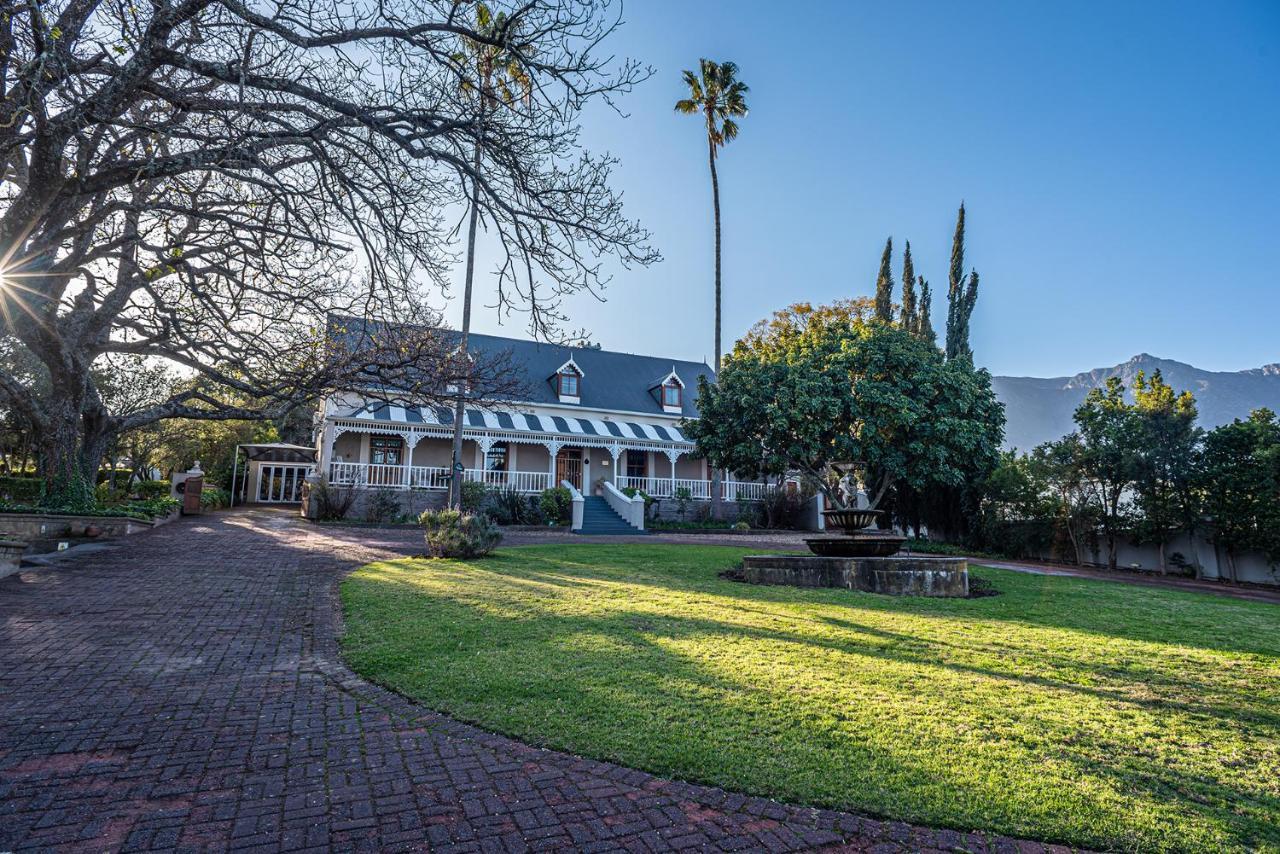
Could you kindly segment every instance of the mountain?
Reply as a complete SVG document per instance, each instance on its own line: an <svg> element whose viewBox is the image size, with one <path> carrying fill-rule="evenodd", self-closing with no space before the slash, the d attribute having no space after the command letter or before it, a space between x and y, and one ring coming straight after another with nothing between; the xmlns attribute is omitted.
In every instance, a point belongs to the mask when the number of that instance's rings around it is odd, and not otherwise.
<svg viewBox="0 0 1280 854"><path fill-rule="evenodd" d="M1280 412L1280 362L1237 372L1211 372L1177 361L1140 354L1121 364L1059 378L993 376L993 389L1005 405L1007 418L1005 446L1028 450L1041 443L1059 438L1074 429L1072 414L1090 389L1103 386L1109 377L1119 377L1129 389L1137 373L1142 370L1149 376L1159 369L1165 380L1177 391L1190 390L1194 393L1199 410L1201 426L1209 428L1247 416L1252 409L1267 407Z"/></svg>

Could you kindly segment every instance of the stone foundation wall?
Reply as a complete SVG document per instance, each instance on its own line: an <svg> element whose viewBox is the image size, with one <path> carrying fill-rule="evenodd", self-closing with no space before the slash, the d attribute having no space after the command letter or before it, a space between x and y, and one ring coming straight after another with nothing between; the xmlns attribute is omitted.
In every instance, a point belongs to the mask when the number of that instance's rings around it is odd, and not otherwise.
<svg viewBox="0 0 1280 854"><path fill-rule="evenodd" d="M968 597L967 560L963 558L899 556L880 558L845 558L810 556L754 555L743 558L743 579L749 583L806 587L831 587L893 595L911 595L937 597Z"/></svg>
<svg viewBox="0 0 1280 854"><path fill-rule="evenodd" d="M402 512L412 517L416 517L427 509L443 509L447 503L447 490L381 490L397 502ZM370 501L379 490L373 489L359 489L346 519L350 521L364 521ZM304 489L301 513L304 517L315 520L319 515L312 499L309 482Z"/></svg>

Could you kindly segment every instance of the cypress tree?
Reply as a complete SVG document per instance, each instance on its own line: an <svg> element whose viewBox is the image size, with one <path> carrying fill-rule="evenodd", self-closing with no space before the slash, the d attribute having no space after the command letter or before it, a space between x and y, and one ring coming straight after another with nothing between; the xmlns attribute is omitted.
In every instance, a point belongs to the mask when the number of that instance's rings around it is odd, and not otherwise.
<svg viewBox="0 0 1280 854"><path fill-rule="evenodd" d="M901 311L901 325L903 329L918 336L918 320L914 270L909 241L906 240L904 250L903 271L901 280L903 289Z"/></svg>
<svg viewBox="0 0 1280 854"><path fill-rule="evenodd" d="M920 291L920 306L915 334L922 339L936 346L936 333L933 327L931 317L931 289L926 279L921 275L918 280Z"/></svg>
<svg viewBox="0 0 1280 854"><path fill-rule="evenodd" d="M877 276L874 315L875 319L888 323L892 321L892 304L894 283L891 269L892 239L890 236L887 241L883 252L879 272Z"/></svg>
<svg viewBox="0 0 1280 854"><path fill-rule="evenodd" d="M948 284L948 311L946 327L945 350L947 358L953 358L964 348L965 343L961 338L959 311L962 303L964 282L964 251L965 209L962 201L959 209L953 239Z"/></svg>

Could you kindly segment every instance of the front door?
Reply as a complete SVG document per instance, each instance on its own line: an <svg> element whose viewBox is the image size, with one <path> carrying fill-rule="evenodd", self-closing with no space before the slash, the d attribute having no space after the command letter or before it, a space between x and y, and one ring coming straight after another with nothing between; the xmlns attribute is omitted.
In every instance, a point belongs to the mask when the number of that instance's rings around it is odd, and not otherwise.
<svg viewBox="0 0 1280 854"><path fill-rule="evenodd" d="M569 481L577 490L582 491L582 450L578 448L562 448L558 453L556 459L556 486L565 480Z"/></svg>

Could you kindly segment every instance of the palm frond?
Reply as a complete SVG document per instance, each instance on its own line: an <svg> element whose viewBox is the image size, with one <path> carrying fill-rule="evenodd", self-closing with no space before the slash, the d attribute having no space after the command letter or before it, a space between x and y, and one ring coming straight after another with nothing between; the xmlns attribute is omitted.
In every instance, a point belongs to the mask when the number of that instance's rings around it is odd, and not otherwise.
<svg viewBox="0 0 1280 854"><path fill-rule="evenodd" d="M691 99L681 99L675 103L675 111L684 114L693 114L699 111L699 103Z"/></svg>
<svg viewBox="0 0 1280 854"><path fill-rule="evenodd" d="M727 119L722 122L721 131L722 139L720 143L722 145L736 138L738 134L738 124L731 119Z"/></svg>

